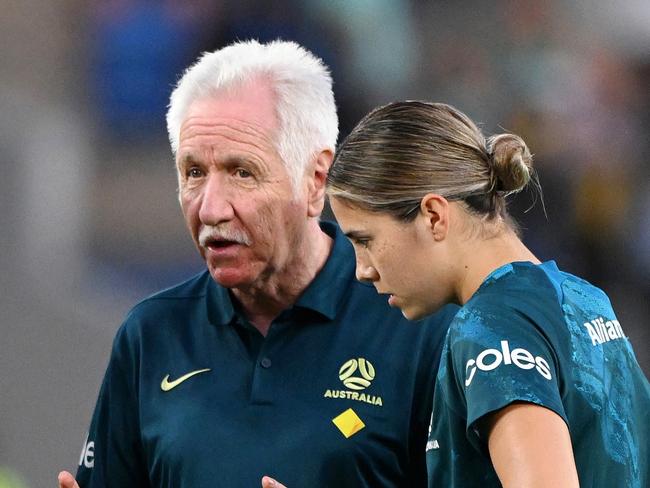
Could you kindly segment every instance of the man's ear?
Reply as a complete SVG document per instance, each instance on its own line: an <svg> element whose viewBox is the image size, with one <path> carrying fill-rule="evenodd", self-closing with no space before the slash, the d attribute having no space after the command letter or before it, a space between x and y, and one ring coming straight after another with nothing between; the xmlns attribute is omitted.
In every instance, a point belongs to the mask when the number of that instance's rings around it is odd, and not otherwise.
<svg viewBox="0 0 650 488"><path fill-rule="evenodd" d="M447 236L449 229L450 209L448 200L441 196L436 194L427 194L422 198L420 206L421 213L424 217L429 230L436 241L444 240Z"/></svg>
<svg viewBox="0 0 650 488"><path fill-rule="evenodd" d="M308 175L308 216L312 217L316 217L320 216L324 208L325 196L325 186L328 172L333 160L334 155L331 150L325 149L319 153L316 157Z"/></svg>

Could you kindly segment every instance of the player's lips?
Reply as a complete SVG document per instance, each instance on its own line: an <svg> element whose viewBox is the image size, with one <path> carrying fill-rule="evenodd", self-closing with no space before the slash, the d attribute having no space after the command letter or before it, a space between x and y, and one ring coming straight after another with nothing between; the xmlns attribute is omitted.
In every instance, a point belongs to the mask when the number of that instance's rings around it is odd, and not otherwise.
<svg viewBox="0 0 650 488"><path fill-rule="evenodd" d="M377 290L377 292L381 295L387 295L388 297L388 303L390 306L394 306L395 304L396 297L394 295L389 292L381 291Z"/></svg>

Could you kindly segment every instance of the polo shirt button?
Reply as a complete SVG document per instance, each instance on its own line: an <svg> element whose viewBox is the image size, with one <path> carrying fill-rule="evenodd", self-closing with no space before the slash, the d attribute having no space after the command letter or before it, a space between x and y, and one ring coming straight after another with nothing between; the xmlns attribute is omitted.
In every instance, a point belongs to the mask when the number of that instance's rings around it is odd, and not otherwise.
<svg viewBox="0 0 650 488"><path fill-rule="evenodd" d="M272 364L272 362L268 357L264 357L261 361L261 366L265 368L270 368Z"/></svg>

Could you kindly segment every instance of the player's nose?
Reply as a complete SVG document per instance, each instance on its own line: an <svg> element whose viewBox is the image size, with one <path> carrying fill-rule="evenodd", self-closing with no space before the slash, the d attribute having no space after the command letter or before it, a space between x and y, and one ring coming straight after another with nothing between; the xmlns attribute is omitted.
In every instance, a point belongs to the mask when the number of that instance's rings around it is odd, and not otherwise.
<svg viewBox="0 0 650 488"><path fill-rule="evenodd" d="M358 281L372 282L376 281L379 277L379 275L375 268L370 264L361 259L357 255L356 266L356 277Z"/></svg>

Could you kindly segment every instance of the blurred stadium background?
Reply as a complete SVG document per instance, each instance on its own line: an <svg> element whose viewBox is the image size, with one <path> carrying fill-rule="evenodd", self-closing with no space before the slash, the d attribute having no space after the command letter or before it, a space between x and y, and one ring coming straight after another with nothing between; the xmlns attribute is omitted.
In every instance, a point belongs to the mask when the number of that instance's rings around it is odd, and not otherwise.
<svg viewBox="0 0 650 488"><path fill-rule="evenodd" d="M646 373L650 373L650 136L650 3L645 0L466 1L384 0L297 0L253 1L177 0L3 0L0 16L0 221L2 228L0 262L0 485L36 487L55 486L58 469L75 469L113 336L127 310L140 299L203 268L185 229L176 199L174 167L165 134L164 115L169 91L180 71L202 51L215 49L234 39L294 39L321 56L332 68L343 136L373 106L397 99L427 99L452 103L480 122L487 132L505 129L522 134L535 154L544 191L547 219L539 202L527 213L532 197L521 194L511 205L529 244L542 259L554 258L564 268L593 281L610 295Z"/></svg>

